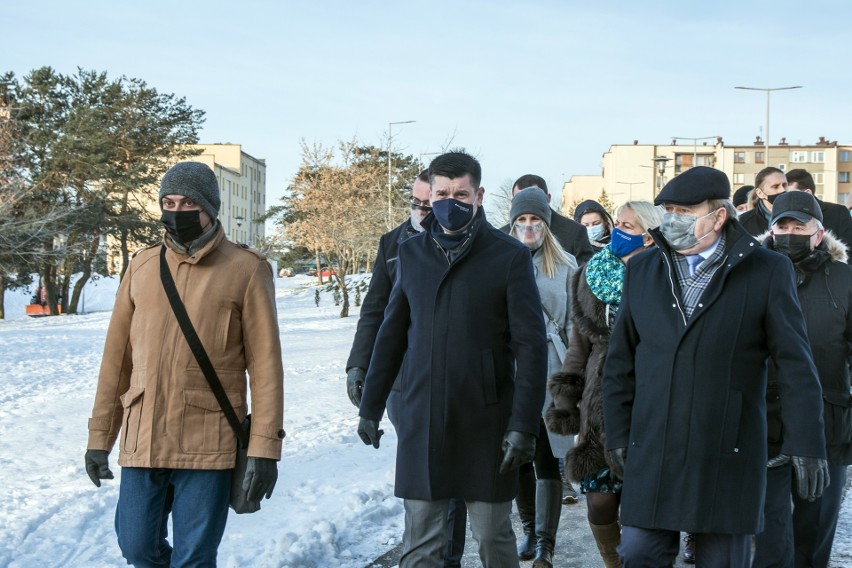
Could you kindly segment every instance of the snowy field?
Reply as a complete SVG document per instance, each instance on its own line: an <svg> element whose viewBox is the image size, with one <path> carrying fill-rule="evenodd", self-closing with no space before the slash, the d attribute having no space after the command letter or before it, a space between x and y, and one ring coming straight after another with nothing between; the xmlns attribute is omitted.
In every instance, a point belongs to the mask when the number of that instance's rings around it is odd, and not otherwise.
<svg viewBox="0 0 852 568"><path fill-rule="evenodd" d="M358 308L353 308L353 317L340 319L329 294L324 292L318 309L314 304L313 277L279 278L277 296L285 366L285 438L279 481L271 501L264 501L262 511L252 515L231 515L219 553L220 567L361 568L400 541L403 523L402 503L392 496L396 437L390 424L383 421L385 435L378 451L363 445L356 433L357 415L346 395L344 367L357 322ZM118 478L95 489L82 467L89 419L102 349L116 284L109 278L86 286L86 315L33 319L22 316L29 296L25 291L6 293L6 321L0 320L0 366L4 388L0 394L0 481L5 497L0 502L0 567L109 567L125 565L115 542L113 518L118 491ZM852 566L852 507L848 498L842 509L832 566ZM110 458L113 471L120 477L116 450Z"/></svg>

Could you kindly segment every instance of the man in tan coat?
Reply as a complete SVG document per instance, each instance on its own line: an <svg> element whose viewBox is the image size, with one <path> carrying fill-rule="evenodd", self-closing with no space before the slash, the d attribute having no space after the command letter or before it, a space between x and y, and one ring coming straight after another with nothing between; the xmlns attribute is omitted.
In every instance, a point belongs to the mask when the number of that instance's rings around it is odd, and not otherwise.
<svg viewBox="0 0 852 568"><path fill-rule="evenodd" d="M248 451L249 461L243 484L251 501L271 496L276 480L283 436L283 371L272 273L269 263L257 252L228 241L217 218L220 205L219 189L214 173L204 164L183 161L170 169L163 178L159 195L166 232L164 244L146 248L133 257L119 288L107 335L89 432L85 470L98 488L102 479L113 479L107 458L120 433L118 464L123 467L116 516L117 541L128 564L149 566L215 565L217 549L225 529L237 439L178 325L160 279L160 247L166 247L165 260L190 319L240 421L247 415L247 370L252 396L252 427ZM172 517L174 550L165 537L168 515Z"/></svg>

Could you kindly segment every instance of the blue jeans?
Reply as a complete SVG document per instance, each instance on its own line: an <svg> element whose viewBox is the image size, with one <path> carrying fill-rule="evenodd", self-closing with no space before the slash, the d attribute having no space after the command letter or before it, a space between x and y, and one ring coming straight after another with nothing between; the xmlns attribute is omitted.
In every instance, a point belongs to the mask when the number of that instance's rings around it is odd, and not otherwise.
<svg viewBox="0 0 852 568"><path fill-rule="evenodd" d="M217 550L224 532L227 519L232 470L199 470L122 467L119 498L116 510L115 525L119 546L128 564L141 568L156 567L199 567L216 566ZM167 522L170 513L172 517L174 549L167 540Z"/></svg>

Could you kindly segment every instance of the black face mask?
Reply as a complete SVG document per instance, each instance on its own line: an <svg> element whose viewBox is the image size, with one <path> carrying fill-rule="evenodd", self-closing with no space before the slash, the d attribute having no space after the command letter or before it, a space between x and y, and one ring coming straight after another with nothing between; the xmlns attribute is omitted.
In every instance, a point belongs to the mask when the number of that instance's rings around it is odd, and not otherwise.
<svg viewBox="0 0 852 568"><path fill-rule="evenodd" d="M766 194L765 193L767 201L771 204L770 205L774 203L775 199L779 196L783 194L781 193L771 194Z"/></svg>
<svg viewBox="0 0 852 568"><path fill-rule="evenodd" d="M196 239L203 234L204 230L200 221L200 211L170 211L164 210L161 217L161 221L170 235L182 244L186 244Z"/></svg>
<svg viewBox="0 0 852 568"><path fill-rule="evenodd" d="M810 242L812 235L779 234L774 236L774 247L776 251L789 257L794 264L800 262L809 256L814 251L811 247Z"/></svg>

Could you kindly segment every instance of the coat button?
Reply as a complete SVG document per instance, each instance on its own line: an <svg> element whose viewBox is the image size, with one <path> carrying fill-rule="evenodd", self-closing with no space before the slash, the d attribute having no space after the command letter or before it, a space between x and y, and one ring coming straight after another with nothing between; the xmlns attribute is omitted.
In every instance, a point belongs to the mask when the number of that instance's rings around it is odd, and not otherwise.
<svg viewBox="0 0 852 568"><path fill-rule="evenodd" d="M734 448L734 453L738 453L739 449L738 448Z"/></svg>
<svg viewBox="0 0 852 568"><path fill-rule="evenodd" d="M676 304L672 304L672 307L675 308L676 308Z"/></svg>
<svg viewBox="0 0 852 568"><path fill-rule="evenodd" d="M699 303L698 306L699 307L703 307L703 303Z"/></svg>
<svg viewBox="0 0 852 568"><path fill-rule="evenodd" d="M277 433L277 437L280 439L281 439L285 438L286 434L285 430L284 429L280 429Z"/></svg>

